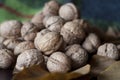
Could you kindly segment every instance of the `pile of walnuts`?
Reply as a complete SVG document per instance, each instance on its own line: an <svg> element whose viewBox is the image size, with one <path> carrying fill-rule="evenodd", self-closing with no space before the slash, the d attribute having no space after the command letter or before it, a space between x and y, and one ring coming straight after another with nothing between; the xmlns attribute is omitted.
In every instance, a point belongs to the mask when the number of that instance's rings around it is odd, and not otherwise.
<svg viewBox="0 0 120 80"><path fill-rule="evenodd" d="M87 64L88 62L89 56L96 54L101 56L105 56L113 59L118 60L120 56L119 51L116 44L110 43L103 43L103 42L97 33L92 30L92 28L86 20L80 19L80 16L78 10L74 4L72 3L67 3L61 6L58 2L54 1L50 1L45 4L45 5L42 11L34 15L30 22L20 22L16 20L12 20L6 21L0 24L0 36L1 34L0 41L0 68L4 69L13 68L14 68L14 73L16 73L24 69L25 68L30 67L34 65L39 65L51 72L58 72L65 73L69 71L74 70L83 66Z"/></svg>

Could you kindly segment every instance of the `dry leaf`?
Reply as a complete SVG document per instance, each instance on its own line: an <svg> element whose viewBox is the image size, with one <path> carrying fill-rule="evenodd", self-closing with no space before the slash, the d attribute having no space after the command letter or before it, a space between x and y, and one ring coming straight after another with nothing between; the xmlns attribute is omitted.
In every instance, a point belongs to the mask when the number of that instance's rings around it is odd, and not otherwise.
<svg viewBox="0 0 120 80"><path fill-rule="evenodd" d="M120 80L120 61L116 62L107 68L107 69L100 73L99 77L98 75L98 80Z"/></svg>
<svg viewBox="0 0 120 80"><path fill-rule="evenodd" d="M90 65L91 63L91 72L90 72L92 76L96 76L100 74L99 73L103 71L112 64L116 62L115 60L105 57L97 55L94 55L91 60Z"/></svg>
<svg viewBox="0 0 120 80"><path fill-rule="evenodd" d="M85 65L87 66L83 66L83 67L71 72L67 73L50 73L40 68L42 67L38 66L35 66L28 68L25 69L19 73L14 76L13 80L69 80L73 79L78 78L89 73L90 71L90 65Z"/></svg>

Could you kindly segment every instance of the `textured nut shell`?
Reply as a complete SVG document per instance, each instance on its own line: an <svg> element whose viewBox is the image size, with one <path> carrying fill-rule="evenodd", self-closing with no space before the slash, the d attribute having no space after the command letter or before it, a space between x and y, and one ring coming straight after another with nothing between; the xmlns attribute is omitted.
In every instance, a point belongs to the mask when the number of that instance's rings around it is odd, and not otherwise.
<svg viewBox="0 0 120 80"><path fill-rule="evenodd" d="M29 41L25 41L20 43L15 47L14 52L15 55L19 55L21 53L26 50L33 49L35 48L34 45L35 44Z"/></svg>
<svg viewBox="0 0 120 80"><path fill-rule="evenodd" d="M5 38L0 36L0 43L2 43L3 45L3 43L6 39Z"/></svg>
<svg viewBox="0 0 120 80"><path fill-rule="evenodd" d="M100 40L96 34L92 33L90 33L83 43L82 45L84 49L85 49L90 53L94 53L100 45Z"/></svg>
<svg viewBox="0 0 120 80"><path fill-rule="evenodd" d="M64 73L68 72L71 68L71 64L69 59L64 53L60 52L55 52L48 58L47 67L50 72L57 72Z"/></svg>
<svg viewBox="0 0 120 80"><path fill-rule="evenodd" d="M88 54L87 53L80 45L76 44L70 46L68 46L66 51L65 54L71 59L72 63L73 64L75 64L71 66L73 67L71 68L76 69L83 66L87 63L88 58Z"/></svg>
<svg viewBox="0 0 120 80"><path fill-rule="evenodd" d="M61 17L57 16L51 16L51 18L50 16L46 22L45 27L52 31L59 32L60 32L62 27L63 27L64 21Z"/></svg>
<svg viewBox="0 0 120 80"><path fill-rule="evenodd" d="M20 22L15 20L10 20L12 21L7 21L2 23L0 27L0 31L1 35L2 36L6 38L16 38L20 36L20 34L21 26L22 26Z"/></svg>
<svg viewBox="0 0 120 80"><path fill-rule="evenodd" d="M12 39L7 39L2 43L9 49L14 50L14 49L21 41L20 40Z"/></svg>
<svg viewBox="0 0 120 80"><path fill-rule="evenodd" d="M31 50L27 50L23 52L18 56L17 61L15 68L16 69L19 71L23 70L25 68L30 67L34 65L43 65L44 61L44 57L43 57L42 53L35 49L29 49Z"/></svg>
<svg viewBox="0 0 120 80"><path fill-rule="evenodd" d="M106 43L102 45L98 48L97 55L104 56L114 59L119 59L120 55L119 50L118 52L117 46L111 43Z"/></svg>
<svg viewBox="0 0 120 80"><path fill-rule="evenodd" d="M1 49L0 52L0 68L1 68L5 69L10 67L12 64L14 60L13 56L14 56L12 52L9 50L5 49Z"/></svg>
<svg viewBox="0 0 120 80"><path fill-rule="evenodd" d="M4 44L0 43L0 49L5 49L6 47Z"/></svg>
<svg viewBox="0 0 120 80"><path fill-rule="evenodd" d="M38 44L38 50L42 51L42 53L43 51L45 55L49 55L55 51L59 49L63 41L62 37L59 33L55 32L49 32L47 33L43 36L44 37L39 38L39 40L37 44ZM36 48L37 48L37 47L36 46Z"/></svg>
<svg viewBox="0 0 120 80"><path fill-rule="evenodd" d="M72 21L70 22L65 23L63 27L61 29L61 34L63 37L64 41L68 44L82 43L80 42L85 38L85 34L84 30L79 24L77 21Z"/></svg>
<svg viewBox="0 0 120 80"><path fill-rule="evenodd" d="M59 11L59 15L64 19L67 21L72 20L78 18L78 11L76 7L73 3L68 3L62 6L61 7Z"/></svg>
<svg viewBox="0 0 120 80"><path fill-rule="evenodd" d="M33 41L36 36L36 34L38 30L38 28L33 24L29 22L25 22L27 23L24 23L21 29L21 35L24 39L25 40L29 41Z"/></svg>
<svg viewBox="0 0 120 80"><path fill-rule="evenodd" d="M44 7L43 9L43 13L45 16L48 15L58 15L58 12L60 7L58 2L54 0L50 0L52 1L47 2Z"/></svg>
<svg viewBox="0 0 120 80"><path fill-rule="evenodd" d="M40 30L44 28L43 21L44 17L45 17L42 12L38 12L40 13L35 14L32 19L31 22L36 25L36 28L37 26L39 30L40 28Z"/></svg>
<svg viewBox="0 0 120 80"><path fill-rule="evenodd" d="M39 39L43 37L46 33L50 32L50 30L46 29L44 29L39 32L37 34L34 41L34 44L37 49L39 49L38 44L40 40Z"/></svg>

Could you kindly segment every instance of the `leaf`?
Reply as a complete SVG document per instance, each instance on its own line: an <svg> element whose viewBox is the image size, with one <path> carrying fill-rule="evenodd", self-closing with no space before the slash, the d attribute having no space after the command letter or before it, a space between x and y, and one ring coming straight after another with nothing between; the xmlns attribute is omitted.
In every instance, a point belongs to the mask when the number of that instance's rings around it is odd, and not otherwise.
<svg viewBox="0 0 120 80"><path fill-rule="evenodd" d="M94 55L91 60L90 65L91 63L91 70L90 74L93 76L96 76L100 74L100 72L104 71L104 70L110 66L112 64L116 62L115 60L102 56L96 55Z"/></svg>
<svg viewBox="0 0 120 80"><path fill-rule="evenodd" d="M99 77L98 75L98 80L120 80L120 61L117 62L108 67L107 69L100 73Z"/></svg>
<svg viewBox="0 0 120 80"><path fill-rule="evenodd" d="M17 74L13 77L13 80L69 80L73 79L78 78L89 73L90 71L90 65L85 65L87 66L83 66L83 67L71 72L67 73L50 73L40 68L42 67L38 66L34 66L29 68L24 69L24 70Z"/></svg>
<svg viewBox="0 0 120 80"><path fill-rule="evenodd" d="M36 65L28 68L26 68L22 71L16 74L13 78L13 80L29 80L33 79L34 80L33 78L41 77L42 76L46 74L47 74L49 73L40 67L41 66Z"/></svg>

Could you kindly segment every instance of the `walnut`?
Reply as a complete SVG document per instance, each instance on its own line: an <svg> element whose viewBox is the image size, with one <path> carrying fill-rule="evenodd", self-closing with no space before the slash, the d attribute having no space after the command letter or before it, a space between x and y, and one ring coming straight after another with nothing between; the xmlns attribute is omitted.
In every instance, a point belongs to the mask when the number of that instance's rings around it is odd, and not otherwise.
<svg viewBox="0 0 120 80"><path fill-rule="evenodd" d="M14 52L14 54L17 55L21 54L22 52L26 50L33 49L35 48L34 43L33 43L29 41L25 41L20 43L15 47Z"/></svg>
<svg viewBox="0 0 120 80"><path fill-rule="evenodd" d="M60 7L59 14L61 17L67 21L74 20L72 19L77 19L78 17L78 11L76 7L73 3L68 3L66 4L65 4Z"/></svg>
<svg viewBox="0 0 120 80"><path fill-rule="evenodd" d="M85 37L85 31L84 30L80 25L78 20L73 20L75 21L72 21L65 23L63 27L61 29L61 34L63 37L64 41L68 44L70 44L81 43Z"/></svg>
<svg viewBox="0 0 120 80"><path fill-rule="evenodd" d="M37 34L37 37L35 38L35 42L34 43L36 44L36 47L38 50L42 51L45 55L49 55L55 51L59 49L63 41L62 36L59 33L56 32L49 32L45 34L41 37L41 35L40 34ZM40 35L40 36L39 36Z"/></svg>
<svg viewBox="0 0 120 80"><path fill-rule="evenodd" d="M109 58L117 60L118 58L119 60L120 54L118 50L117 46L112 43L106 43L102 45L98 48L97 55L109 57Z"/></svg>
<svg viewBox="0 0 120 80"><path fill-rule="evenodd" d="M33 24L29 22L25 22L27 23L24 23L21 29L21 36L25 39L23 40L29 41L33 41L36 36L37 31L38 33L38 28Z"/></svg>
<svg viewBox="0 0 120 80"><path fill-rule="evenodd" d="M60 7L59 3L55 0L52 0L46 3L45 4L45 5L43 9L43 13L45 16L48 15L58 15L58 12Z"/></svg>
<svg viewBox="0 0 120 80"><path fill-rule="evenodd" d="M0 28L0 32L1 36L5 37L6 38L16 38L20 37L20 33L21 27L22 26L21 22L14 20L9 20L11 21L6 21L1 24Z"/></svg>
<svg viewBox="0 0 120 80"><path fill-rule="evenodd" d="M38 12L40 13L35 14L32 19L31 21L35 26L36 24L36 27L40 30L45 28L43 24L43 20L45 16L44 16L42 12Z"/></svg>
<svg viewBox="0 0 120 80"><path fill-rule="evenodd" d="M99 38L96 34L92 33L90 33L85 40L82 45L84 49L85 49L89 52L87 53L92 53L96 52L96 51L100 45L100 43L101 43Z"/></svg>
<svg viewBox="0 0 120 80"><path fill-rule="evenodd" d="M10 50L6 49L0 49L0 68L1 68L5 69L10 67L14 61L14 56L12 52Z"/></svg>
<svg viewBox="0 0 120 80"><path fill-rule="evenodd" d="M3 43L8 49L13 50L14 50L14 49L21 41L20 40L12 39L6 39Z"/></svg>
<svg viewBox="0 0 120 80"><path fill-rule="evenodd" d="M71 68L71 64L70 60L64 53L60 52L54 52L48 59L47 63L47 67L50 72L55 72L64 73L68 72Z"/></svg>
<svg viewBox="0 0 120 80"><path fill-rule="evenodd" d="M69 46L68 46L65 53L71 60L73 65L72 66L73 69L75 69L79 68L83 66L87 63L88 58L88 54L87 54L86 50L85 50L78 44L74 44Z"/></svg>
<svg viewBox="0 0 120 80"><path fill-rule="evenodd" d="M60 17L58 16L51 16L51 18L50 16L46 22L45 27L50 30L52 30L50 31L60 32L62 27L63 27L65 21Z"/></svg>
<svg viewBox="0 0 120 80"><path fill-rule="evenodd" d="M38 31L36 38L35 36L34 44L37 49L39 49L38 45L39 41L39 39L45 35L46 33L51 32L51 31L47 29L45 29L41 30L39 33Z"/></svg>
<svg viewBox="0 0 120 80"><path fill-rule="evenodd" d="M41 52L35 49L29 49L31 50L27 50L23 52L18 56L15 68L15 70L19 71L18 72L24 69L25 68L30 67L34 65L38 65L42 66L44 63L44 58Z"/></svg>

